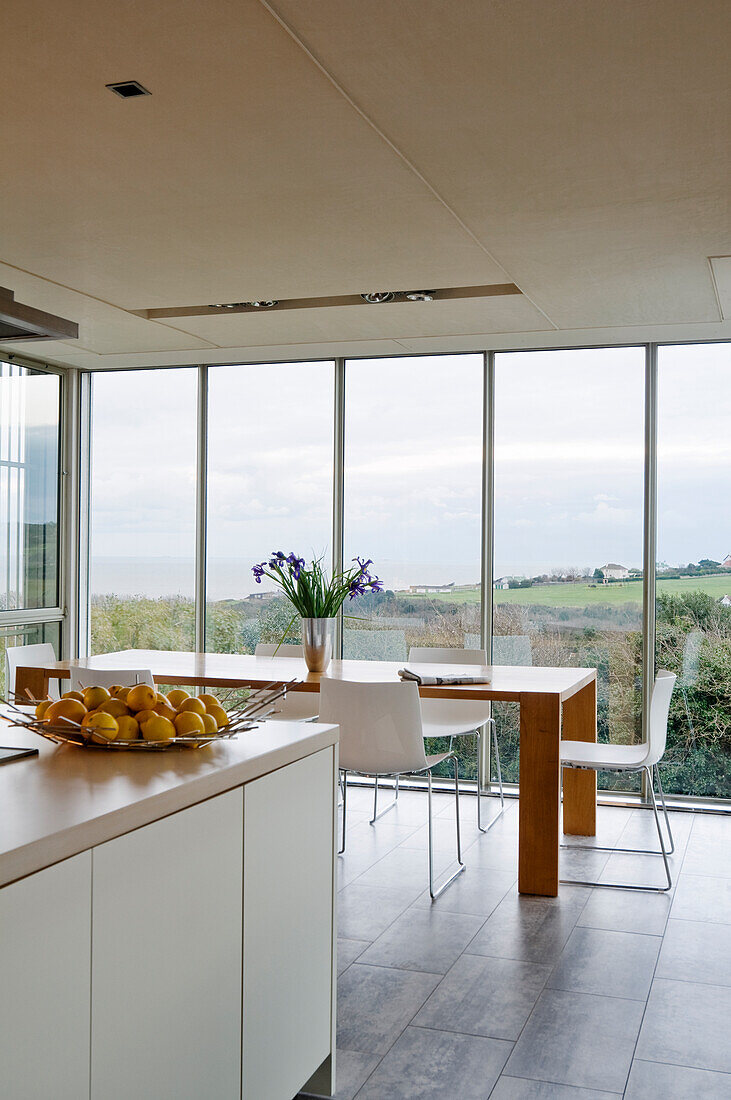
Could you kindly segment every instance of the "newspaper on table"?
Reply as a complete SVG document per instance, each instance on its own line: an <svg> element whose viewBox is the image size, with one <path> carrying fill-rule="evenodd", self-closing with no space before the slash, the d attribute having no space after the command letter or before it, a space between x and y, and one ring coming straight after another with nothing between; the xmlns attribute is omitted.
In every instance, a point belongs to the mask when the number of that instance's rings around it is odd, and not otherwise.
<svg viewBox="0 0 731 1100"><path fill-rule="evenodd" d="M427 686L485 684L491 683L489 677L482 675L472 675L460 673L437 675L422 674L407 668L399 669L398 675L402 681L412 681L421 686Z"/></svg>

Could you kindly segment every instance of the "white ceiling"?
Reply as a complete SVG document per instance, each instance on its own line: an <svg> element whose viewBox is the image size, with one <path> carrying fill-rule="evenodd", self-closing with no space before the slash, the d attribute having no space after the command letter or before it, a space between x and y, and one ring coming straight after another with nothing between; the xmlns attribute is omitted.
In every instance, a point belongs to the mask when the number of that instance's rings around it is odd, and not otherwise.
<svg viewBox="0 0 731 1100"><path fill-rule="evenodd" d="M714 260L731 254L728 40L731 22L729 0L615 0L610 4L561 0L371 0L366 4L328 0L147 0L144 5L94 0L4 0L2 39L13 44L13 59L0 71L5 157L0 186L0 284L13 289L18 300L80 322L80 340L4 345L9 349L87 368L276 358L651 339L713 339L731 335L729 311L720 308L727 267ZM273 298L516 282L523 295L445 302L145 320L129 311ZM138 79L153 95L126 101L110 93L105 83Z"/></svg>

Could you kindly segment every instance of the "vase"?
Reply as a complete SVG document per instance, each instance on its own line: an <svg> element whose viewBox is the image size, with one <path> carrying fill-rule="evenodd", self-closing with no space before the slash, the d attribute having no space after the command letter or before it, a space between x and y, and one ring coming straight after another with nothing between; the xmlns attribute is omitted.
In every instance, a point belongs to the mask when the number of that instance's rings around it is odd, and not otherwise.
<svg viewBox="0 0 731 1100"><path fill-rule="evenodd" d="M325 672L332 658L335 624L337 620L333 618L305 618L301 619L304 656L309 672Z"/></svg>

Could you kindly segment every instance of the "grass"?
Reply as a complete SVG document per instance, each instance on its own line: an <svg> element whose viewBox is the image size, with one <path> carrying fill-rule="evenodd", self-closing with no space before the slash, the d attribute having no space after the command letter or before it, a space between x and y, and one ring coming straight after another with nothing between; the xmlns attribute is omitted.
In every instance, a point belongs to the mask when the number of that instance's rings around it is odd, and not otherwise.
<svg viewBox="0 0 731 1100"><path fill-rule="evenodd" d="M494 590L494 604L515 604L519 605L538 604L556 607L570 607L585 606L590 604L616 606L629 603L642 604L642 580L590 587L586 582L558 584L535 585L530 588L520 589ZM712 575L671 579L657 579L657 593L683 594L692 591L702 591L719 600L725 594L731 595L731 573L723 575ZM459 604L474 604L480 601L480 592L478 587L447 594L408 595L408 599L416 601L443 601Z"/></svg>

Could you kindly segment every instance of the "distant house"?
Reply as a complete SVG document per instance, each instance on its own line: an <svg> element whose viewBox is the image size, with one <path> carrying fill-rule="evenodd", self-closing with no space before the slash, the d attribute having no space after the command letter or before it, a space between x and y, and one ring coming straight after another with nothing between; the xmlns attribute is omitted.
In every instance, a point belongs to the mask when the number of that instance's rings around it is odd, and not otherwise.
<svg viewBox="0 0 731 1100"><path fill-rule="evenodd" d="M630 576L630 571L625 567L616 563L609 563L600 569L605 583L611 580L627 580Z"/></svg>
<svg viewBox="0 0 731 1100"><path fill-rule="evenodd" d="M505 590L509 588L509 577L502 577L494 580L493 584L493 588L497 590Z"/></svg>
<svg viewBox="0 0 731 1100"><path fill-rule="evenodd" d="M731 569L731 553L730 552L721 563L723 569Z"/></svg>
<svg viewBox="0 0 731 1100"><path fill-rule="evenodd" d="M455 586L453 581L448 584L439 585L416 584L409 587L409 593L414 594L447 593L451 593Z"/></svg>
<svg viewBox="0 0 731 1100"><path fill-rule="evenodd" d="M731 607L731 597L727 594L721 598L720 603L722 606Z"/></svg>

